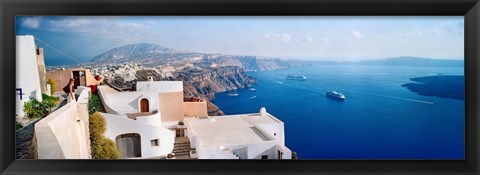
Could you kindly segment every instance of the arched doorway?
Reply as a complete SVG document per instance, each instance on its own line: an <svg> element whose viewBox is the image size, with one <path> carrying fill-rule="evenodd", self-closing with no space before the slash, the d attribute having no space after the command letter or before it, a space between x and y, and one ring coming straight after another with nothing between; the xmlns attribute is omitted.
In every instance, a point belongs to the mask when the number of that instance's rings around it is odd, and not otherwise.
<svg viewBox="0 0 480 175"><path fill-rule="evenodd" d="M148 99L145 99L145 98L141 100L140 103L140 110L141 108L140 112L149 112L149 103Z"/></svg>
<svg viewBox="0 0 480 175"><path fill-rule="evenodd" d="M141 138L139 134L135 133L128 133L130 134L126 134L118 135L115 140L117 147L119 150L121 154L121 158L130 158L141 157Z"/></svg>

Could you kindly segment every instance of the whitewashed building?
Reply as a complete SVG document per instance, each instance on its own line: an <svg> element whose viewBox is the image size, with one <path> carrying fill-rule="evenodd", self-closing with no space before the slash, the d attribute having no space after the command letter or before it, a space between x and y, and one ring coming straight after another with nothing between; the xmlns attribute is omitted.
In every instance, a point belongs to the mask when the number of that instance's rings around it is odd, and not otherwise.
<svg viewBox="0 0 480 175"><path fill-rule="evenodd" d="M107 113L102 115L105 117L107 125L106 137L115 141L121 153L121 158L148 158L166 155L172 152L178 127L177 126L178 122L183 120L185 115L198 116L207 116L206 102L202 100L195 102L184 102L183 89L183 83L180 81L153 81L140 82L137 83L137 91L125 92L119 92L107 86L99 86L98 91Z"/></svg>
<svg viewBox="0 0 480 175"><path fill-rule="evenodd" d="M24 117L23 107L26 102L33 98L41 102L42 100L42 92L46 92L45 71L45 66L43 56L43 49L38 47L35 43L34 36L30 35L22 35L20 36L16 36L16 103L16 115L21 118Z"/></svg>
<svg viewBox="0 0 480 175"><path fill-rule="evenodd" d="M102 113L106 120L107 126L106 137L114 140L121 153L121 158L152 158L165 156L173 151L176 138L187 138L190 142L191 151L189 156L201 159L291 159L291 151L285 146L283 122L268 114L264 108L257 114L234 115L213 117L208 115L206 101L192 97L183 97L183 81L155 81L149 76L149 81L137 82L136 91L126 92L119 92L107 86L99 86L98 91L107 113Z"/></svg>
<svg viewBox="0 0 480 175"><path fill-rule="evenodd" d="M196 156L200 159L291 159L291 150L285 146L284 126L283 122L266 112L266 108L261 108L260 113L221 116L201 118L202 117L186 117L185 122L187 130L187 135L190 140L193 147L196 148Z"/></svg>

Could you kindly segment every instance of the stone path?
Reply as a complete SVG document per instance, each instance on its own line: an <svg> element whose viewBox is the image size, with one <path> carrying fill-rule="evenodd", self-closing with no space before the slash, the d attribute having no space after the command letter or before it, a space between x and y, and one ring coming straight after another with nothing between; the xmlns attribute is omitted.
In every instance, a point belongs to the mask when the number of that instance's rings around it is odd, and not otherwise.
<svg viewBox="0 0 480 175"><path fill-rule="evenodd" d="M16 159L34 159L36 158L35 153L35 149L34 144L32 138L33 138L34 126L36 122L31 123L23 128L16 131Z"/></svg>

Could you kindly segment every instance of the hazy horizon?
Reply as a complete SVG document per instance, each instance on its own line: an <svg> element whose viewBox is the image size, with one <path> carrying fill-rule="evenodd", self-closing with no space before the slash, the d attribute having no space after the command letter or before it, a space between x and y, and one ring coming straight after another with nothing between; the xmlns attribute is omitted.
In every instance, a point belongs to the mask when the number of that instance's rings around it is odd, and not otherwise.
<svg viewBox="0 0 480 175"><path fill-rule="evenodd" d="M205 53L219 53L231 55L247 55L288 59L330 61L356 61L408 56L439 59L453 59L462 60L464 56L464 16L406 16L402 17L392 16L377 17L371 16L354 17L326 16L282 17L262 17L258 16L244 17L227 16L223 17L165 16L132 16L128 17L112 16L18 16L16 24L16 35L30 34L72 57L84 62L115 47L144 42L159 45L177 50ZM66 62L74 62L40 42L36 41L37 45L45 49L45 63Z"/></svg>

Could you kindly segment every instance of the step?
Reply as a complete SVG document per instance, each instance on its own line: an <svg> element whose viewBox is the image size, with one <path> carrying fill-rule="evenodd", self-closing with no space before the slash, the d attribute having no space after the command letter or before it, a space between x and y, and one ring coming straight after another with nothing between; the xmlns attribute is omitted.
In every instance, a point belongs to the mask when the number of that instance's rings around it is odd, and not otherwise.
<svg viewBox="0 0 480 175"><path fill-rule="evenodd" d="M176 156L179 156L190 155L189 153L175 153Z"/></svg>
<svg viewBox="0 0 480 175"><path fill-rule="evenodd" d="M186 152L190 152L190 150L174 150L171 152L175 153Z"/></svg>
<svg viewBox="0 0 480 175"><path fill-rule="evenodd" d="M190 145L190 143L174 143L174 145Z"/></svg>
<svg viewBox="0 0 480 175"><path fill-rule="evenodd" d="M190 143L173 143L176 145L190 145Z"/></svg>

